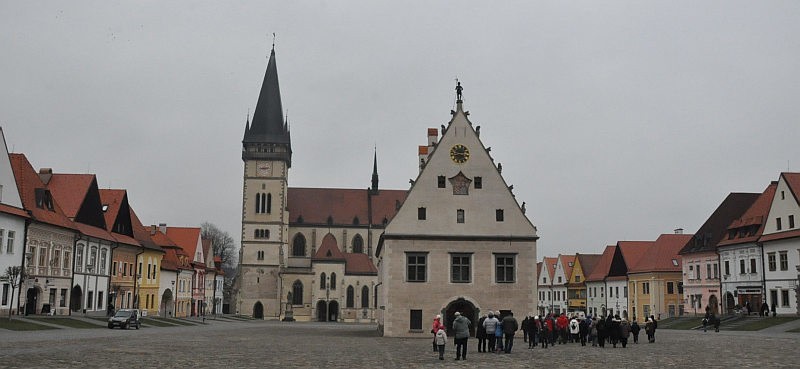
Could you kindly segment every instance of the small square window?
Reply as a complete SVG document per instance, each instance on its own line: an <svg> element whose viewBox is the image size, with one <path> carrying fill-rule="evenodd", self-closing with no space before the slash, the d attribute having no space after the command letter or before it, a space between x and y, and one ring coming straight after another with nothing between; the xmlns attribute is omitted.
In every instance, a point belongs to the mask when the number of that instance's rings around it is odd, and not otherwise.
<svg viewBox="0 0 800 369"><path fill-rule="evenodd" d="M438 188L445 188L446 186L446 180L445 176L438 176Z"/></svg>
<svg viewBox="0 0 800 369"><path fill-rule="evenodd" d="M463 209L458 209L457 212L457 223L465 223L465 213Z"/></svg>
<svg viewBox="0 0 800 369"><path fill-rule="evenodd" d="M418 220L426 220L426 208L424 207L419 207L418 210Z"/></svg>
<svg viewBox="0 0 800 369"><path fill-rule="evenodd" d="M505 221L504 220L504 210L502 209L496 209L496 221L501 222Z"/></svg>
<svg viewBox="0 0 800 369"><path fill-rule="evenodd" d="M782 224L781 219L782 218L778 217L776 219L776 229L778 230L782 230Z"/></svg>
<svg viewBox="0 0 800 369"><path fill-rule="evenodd" d="M482 187L482 177L476 176L478 177L474 177L474 188L477 189L481 189Z"/></svg>
<svg viewBox="0 0 800 369"><path fill-rule="evenodd" d="M790 229L795 227L794 216L795 215L789 215L788 218L788 225Z"/></svg>

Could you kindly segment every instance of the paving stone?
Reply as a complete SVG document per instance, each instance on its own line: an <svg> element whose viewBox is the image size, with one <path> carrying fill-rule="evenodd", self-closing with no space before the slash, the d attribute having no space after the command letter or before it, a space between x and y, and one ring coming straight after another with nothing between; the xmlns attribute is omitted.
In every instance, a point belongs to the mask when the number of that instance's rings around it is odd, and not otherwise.
<svg viewBox="0 0 800 369"><path fill-rule="evenodd" d="M718 332L657 330L657 342L649 345L644 334L639 337L645 342L625 348L612 348L609 344L604 349L576 344L557 345L547 349L527 349L521 334L517 336L512 354L477 353L477 339L470 338L467 361L454 361L455 351L451 339L446 348L446 361L438 361L438 355L432 352L429 339L385 338L379 336L374 326L353 324L215 320L204 325L169 327L148 327L137 330L93 330L70 329L22 332L0 331L0 366L12 368L46 367L53 368L161 367L312 368L375 368L460 367L483 368L578 367L582 368L743 367L775 368L796 366L794 355L800 336L796 333Z"/></svg>

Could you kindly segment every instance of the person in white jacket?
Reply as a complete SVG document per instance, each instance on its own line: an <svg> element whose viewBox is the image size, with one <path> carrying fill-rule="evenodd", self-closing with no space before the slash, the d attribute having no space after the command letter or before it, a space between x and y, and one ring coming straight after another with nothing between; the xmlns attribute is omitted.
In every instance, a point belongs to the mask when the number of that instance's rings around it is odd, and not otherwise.
<svg viewBox="0 0 800 369"><path fill-rule="evenodd" d="M486 330L487 338L489 339L488 346L488 352L494 352L496 347L496 343L497 339L495 334L497 325L501 324L498 319L497 319L492 311L489 311L488 316L484 321L483 326Z"/></svg>
<svg viewBox="0 0 800 369"><path fill-rule="evenodd" d="M445 346L447 342L447 335L445 331L443 324L436 333L435 340L438 350L439 356L439 360L444 360L444 352Z"/></svg>
<svg viewBox="0 0 800 369"><path fill-rule="evenodd" d="M579 323L576 317L573 316L569 323L569 329L571 337L571 342L579 342L579 333L580 329L579 327Z"/></svg>

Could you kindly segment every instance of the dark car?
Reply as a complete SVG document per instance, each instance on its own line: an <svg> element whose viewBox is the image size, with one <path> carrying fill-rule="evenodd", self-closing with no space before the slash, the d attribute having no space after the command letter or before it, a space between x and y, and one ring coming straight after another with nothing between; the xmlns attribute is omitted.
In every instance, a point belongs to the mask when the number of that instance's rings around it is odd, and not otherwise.
<svg viewBox="0 0 800 369"><path fill-rule="evenodd" d="M108 328L113 329L116 325L122 329L127 329L131 327L139 328L141 324L141 321L138 309L119 309L108 321Z"/></svg>

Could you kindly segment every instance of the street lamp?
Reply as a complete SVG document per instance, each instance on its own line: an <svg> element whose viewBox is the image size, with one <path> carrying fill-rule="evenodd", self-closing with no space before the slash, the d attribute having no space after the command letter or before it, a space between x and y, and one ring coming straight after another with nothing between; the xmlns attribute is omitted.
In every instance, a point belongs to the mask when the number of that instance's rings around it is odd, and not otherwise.
<svg viewBox="0 0 800 369"><path fill-rule="evenodd" d="M85 291L87 297L86 298L82 298L83 306L83 311L84 317L87 313L88 289L87 279L89 274L92 272L93 266L92 264L87 264L85 270L86 268L86 272L84 274L84 280L83 287Z"/></svg>

